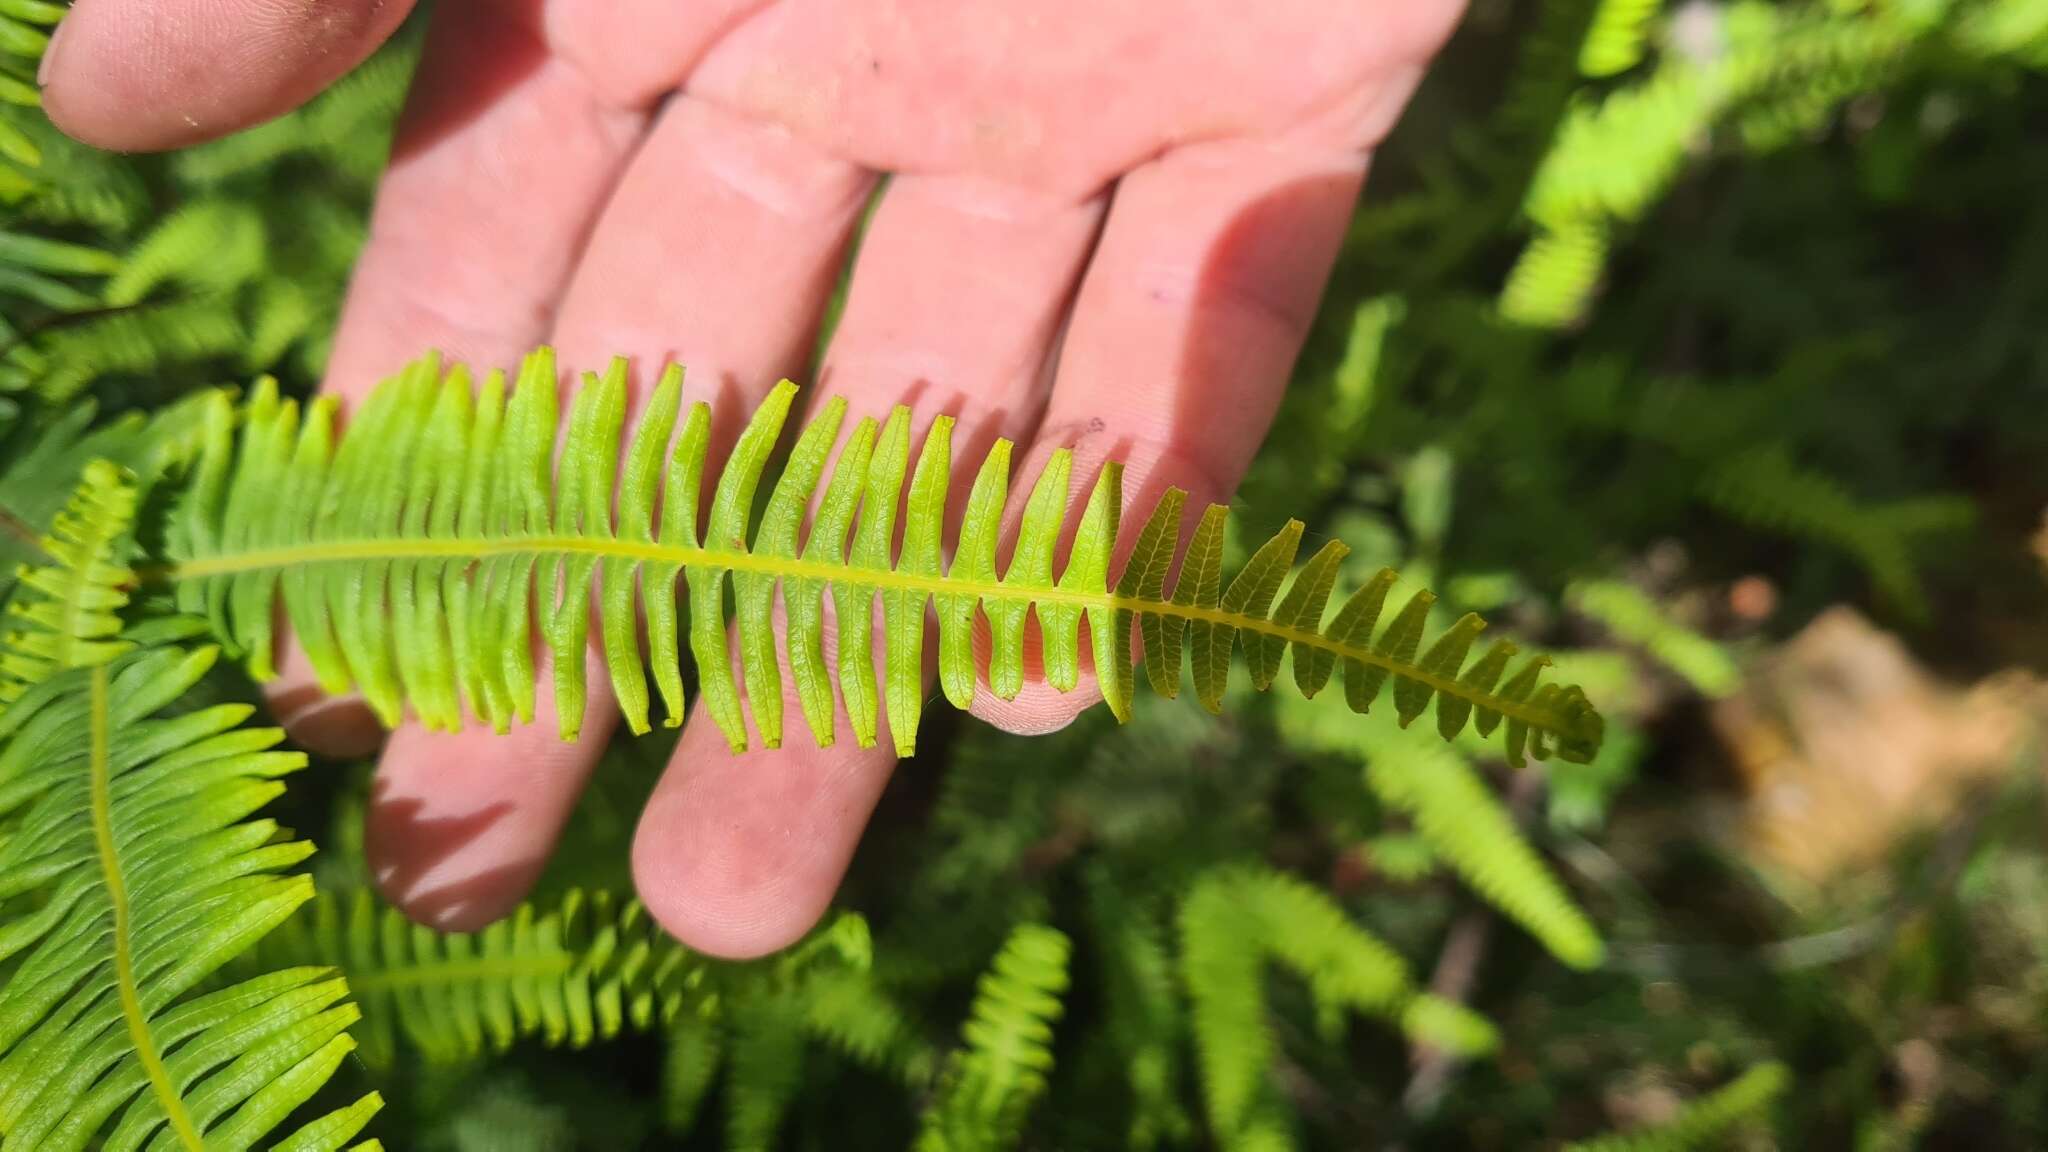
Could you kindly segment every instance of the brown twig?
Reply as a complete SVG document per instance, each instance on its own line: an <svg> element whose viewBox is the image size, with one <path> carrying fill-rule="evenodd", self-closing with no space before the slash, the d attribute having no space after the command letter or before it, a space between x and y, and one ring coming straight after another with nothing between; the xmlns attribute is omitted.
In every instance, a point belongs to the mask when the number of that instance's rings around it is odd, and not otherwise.
<svg viewBox="0 0 2048 1152"><path fill-rule="evenodd" d="M1487 949L1495 916L1490 906L1479 903L1461 915L1448 932L1429 981L1429 993L1443 1000L1463 1004L1470 996ZM1426 1117L1435 1111L1462 1059L1454 1053L1428 1045L1417 1047L1413 1057L1414 1071L1402 1096L1403 1110L1412 1120ZM1540 771L1527 768L1514 774L1508 796L1509 813L1517 827L1525 825L1544 789Z"/></svg>

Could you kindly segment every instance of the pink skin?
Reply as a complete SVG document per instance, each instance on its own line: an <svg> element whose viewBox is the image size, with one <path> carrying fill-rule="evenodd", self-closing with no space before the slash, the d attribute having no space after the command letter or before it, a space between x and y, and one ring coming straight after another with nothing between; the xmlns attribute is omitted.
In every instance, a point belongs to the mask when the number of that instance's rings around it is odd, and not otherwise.
<svg viewBox="0 0 2048 1152"><path fill-rule="evenodd" d="M955 454L965 475L998 434L1020 443L1016 504L1053 447L1077 447L1076 490L1110 454L1127 461L1126 504L1142 508L1169 483L1192 491L1189 514L1231 493L1269 426L1376 145L1459 15L1460 0L712 0L442 0L351 291L325 387L351 398L427 347L483 365L504 365L546 340L576 369L628 354L640 386L668 359L688 364L687 399L712 399L729 418L804 365L827 294L878 172L896 174L859 255L850 299L820 382L865 414L907 401L924 427L940 411L960 418ZM884 749L815 748L791 702L783 749L733 756L707 716L695 714L640 824L633 851L638 890L658 919L686 943L722 956L758 956L798 938L825 910L895 760ZM51 116L80 139L125 150L173 147L232 131L300 103L366 55L399 22L410 0L77 0L44 69ZM580 744L559 744L544 675L540 722L506 736L399 729L385 745L368 832L373 864L385 892L414 918L453 930L478 927L513 907L533 881L616 720L608 689L594 680ZM272 700L298 739L333 754L368 754L380 734L358 701L321 697L300 654L290 651ZM981 692L974 713L1013 732L1055 730L1100 698L1089 683L1064 697L1037 683L1008 703Z"/></svg>

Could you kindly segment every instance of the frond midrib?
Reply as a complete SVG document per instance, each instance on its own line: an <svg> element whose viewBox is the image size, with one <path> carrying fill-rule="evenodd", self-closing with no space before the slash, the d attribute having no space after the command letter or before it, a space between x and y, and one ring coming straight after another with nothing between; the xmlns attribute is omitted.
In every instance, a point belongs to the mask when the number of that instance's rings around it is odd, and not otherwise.
<svg viewBox="0 0 2048 1152"><path fill-rule="evenodd" d="M999 602L1049 604L1167 616L1222 625L1376 667L1527 725L1531 730L1561 735L1555 717L1492 693L1476 693L1456 679L1435 674L1414 663L1394 660L1367 648L1341 644L1319 633L1279 625L1265 618L1191 604L1124 595L1118 592L1016 585L783 556L674 545L612 537L544 534L491 537L411 537L320 541L306 544L228 552L162 566L144 575L170 583L315 564L444 559L483 559L496 556L564 554L743 572L824 583L856 583L885 591L923 592L935 596L968 596Z"/></svg>
<svg viewBox="0 0 2048 1152"><path fill-rule="evenodd" d="M92 670L90 712L90 796L91 818L98 858L112 914L112 934L118 998L133 1047L170 1126L184 1147L194 1152L204 1152L204 1142L172 1080L156 1045L135 977L127 888L113 829L111 789L111 714L109 672L102 664Z"/></svg>

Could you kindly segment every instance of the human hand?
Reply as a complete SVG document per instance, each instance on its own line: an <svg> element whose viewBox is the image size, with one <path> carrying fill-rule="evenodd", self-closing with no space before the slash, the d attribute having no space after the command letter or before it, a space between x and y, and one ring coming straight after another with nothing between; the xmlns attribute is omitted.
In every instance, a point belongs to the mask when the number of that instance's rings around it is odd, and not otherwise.
<svg viewBox="0 0 2048 1152"><path fill-rule="evenodd" d="M867 232L817 390L845 395L856 415L911 404L920 430L941 411L960 418L955 458L971 469L997 435L1029 449L1017 475L1028 481L1055 447L1074 446L1078 483L1107 455L1127 460L1127 503L1178 484L1200 505L1228 499L1269 426L1350 216L1369 158L1459 13L1460 0L837 0L441 0L337 335L325 388L352 399L429 347L476 365L505 365L545 341L574 369L629 355L642 388L671 360L687 365L685 400L709 399L730 425L780 377L799 375L876 174L895 173ZM888 738L863 751L843 724L836 744L735 754L700 709L642 816L632 856L640 895L666 928L702 951L740 957L778 949L808 930L827 906L895 761ZM367 55L402 20L410 0L76 0L44 65L45 103L57 124L88 142L127 150L179 146L240 128L298 104ZM384 747L366 837L385 894L416 919L449 929L474 929L515 906L537 875L617 719L606 675L594 666L580 743L559 743L544 674L537 723L506 735L400 728ZM271 700L296 739L330 755L368 755L380 733L360 701L321 697L302 654L288 652ZM1099 698L1088 685L1062 696L1037 683L1009 703L980 691L973 711L1014 732L1054 730Z"/></svg>

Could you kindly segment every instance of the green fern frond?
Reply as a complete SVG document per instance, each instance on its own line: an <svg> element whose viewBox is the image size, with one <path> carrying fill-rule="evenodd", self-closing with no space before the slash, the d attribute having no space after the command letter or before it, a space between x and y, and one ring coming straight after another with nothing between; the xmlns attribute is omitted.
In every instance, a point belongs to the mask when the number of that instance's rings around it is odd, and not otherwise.
<svg viewBox="0 0 2048 1152"><path fill-rule="evenodd" d="M1062 997L1068 985L1069 939L1061 932L1046 925L1026 924L1016 928L981 979L968 1021L962 1028L963 1047L949 1062L934 1100L927 1107L916 1146L919 1152L995 1152L1015 1146L1030 1108L1045 1090L1052 1063L1053 1026L1062 1013Z"/></svg>
<svg viewBox="0 0 2048 1152"><path fill-rule="evenodd" d="M31 118L40 118L40 92L34 76L51 37L49 31L62 18L67 6L50 0L11 0L0 8L0 204L10 204L26 196L37 184L33 170L40 166L41 152L28 128Z"/></svg>
<svg viewBox="0 0 2048 1152"><path fill-rule="evenodd" d="M1594 15L1582 44L1578 62L1581 74L1592 77L1613 76L1633 68L1642 60L1650 26L1662 7L1662 0L1602 0Z"/></svg>
<svg viewBox="0 0 2048 1152"><path fill-rule="evenodd" d="M723 1018L714 1011L681 1013L666 1032L661 1093L661 1123L672 1134L685 1134L692 1128L724 1058L726 1041Z"/></svg>
<svg viewBox="0 0 2048 1152"><path fill-rule="evenodd" d="M50 559L40 540L55 525L56 517L75 494L77 479L94 459L106 459L131 468L143 465L149 422L134 413L105 423L96 422L97 407L88 401L49 416L27 415L8 433L0 452L6 463L0 470L0 598L12 592L21 572Z"/></svg>
<svg viewBox="0 0 2048 1152"><path fill-rule="evenodd" d="M1731 694L1741 685L1741 669L1725 647L1675 620L1658 603L1635 586L1618 580L1590 580L1577 582L1567 589L1565 599L1575 610L1600 622L1620 640L1639 646L1705 696L1716 699Z"/></svg>
<svg viewBox="0 0 2048 1152"><path fill-rule="evenodd" d="M1282 1139L1277 1129L1262 1118L1269 1095L1273 1042L1266 1018L1263 969L1268 961L1280 964L1308 982L1328 1028L1339 1024L1346 1009L1396 1023L1411 1039L1467 1055L1489 1050L1496 1041L1491 1025L1465 1008L1417 991L1404 962L1381 942L1354 924L1328 896L1293 877L1261 868L1227 866L1204 874L1187 893L1180 915L1182 977L1192 1004L1192 1020L1206 1108L1214 1135L1226 1149Z"/></svg>
<svg viewBox="0 0 2048 1152"><path fill-rule="evenodd" d="M662 1030L668 1039L663 1122L676 1132L689 1129L720 1067L725 1069L729 1147L769 1148L799 1085L807 1041L818 1037L866 1067L921 1084L930 1061L907 1018L866 979L868 936L859 916L839 915L772 960L745 964L722 963L693 952L662 932L637 901L619 901L608 893L573 890L546 912L528 904L478 933L441 933L411 923L361 889L348 896L318 898L265 942L254 962L329 965L346 976L362 1007L362 1058L373 1070L392 1067L401 1038L430 1063L459 1063L506 1050L523 1039L576 1049L632 1031Z"/></svg>
<svg viewBox="0 0 2048 1152"><path fill-rule="evenodd" d="M137 303L161 286L174 283L187 290L204 294L225 292L251 281L264 270L268 242L260 214L252 206L225 199L199 199L169 214L135 245L109 280L104 293L107 304L119 306Z"/></svg>
<svg viewBox="0 0 2048 1152"><path fill-rule="evenodd" d="M1606 235L1598 225L1574 221L1539 231L1518 257L1505 282L1498 306L1501 316L1518 324L1559 329L1569 325L1585 314L1604 272L1607 250Z"/></svg>
<svg viewBox="0 0 2048 1152"><path fill-rule="evenodd" d="M312 896L309 877L286 874L312 847L281 836L275 822L251 816L283 789L279 777L305 765L303 754L275 750L279 731L241 727L252 708L235 704L165 715L212 667L216 650L148 645L106 664L68 670L32 689L0 715L0 895L5 911L0 954L10 962L0 990L0 1131L9 1147L48 1149L242 1148L273 1131L317 1092L355 1045L345 1031L358 1017L343 981L326 969L290 967L199 995L201 984ZM302 1128L278 1147L329 1150L346 1144L380 1104L374 1095Z"/></svg>
<svg viewBox="0 0 2048 1152"><path fill-rule="evenodd" d="M849 966L821 966L806 974L801 995L806 1033L844 1055L858 1065L886 1073L911 1086L926 1084L932 1073L932 1053L917 1032L916 1022L898 1003L886 996L867 970Z"/></svg>
<svg viewBox="0 0 2048 1152"><path fill-rule="evenodd" d="M1899 16L1892 6L1789 6L1743 5L1695 6L1686 16L1687 32L1643 81L1602 94L1579 92L1530 183L1523 210L1539 232L1511 273L1499 304L1503 316L1536 327L1565 327L1583 316L1604 262L1607 239L1615 224L1638 220L1661 198L1719 125L1733 117L1751 147L1769 147L1792 131L1824 123L1846 99L1876 86L1893 71L1927 29ZM1658 7L1654 0L1605 0L1581 48L1581 70L1594 77L1623 71L1640 60L1646 26Z"/></svg>
<svg viewBox="0 0 2048 1152"><path fill-rule="evenodd" d="M1975 522L1975 507L1966 498L1936 495L1886 504L1867 504L1856 499L1831 476L1795 463L1784 445L1766 445L1732 456L1716 466L1703 482L1701 496L1719 511L1751 527L1824 543L1851 555L1864 569L1879 593L1894 607L1914 618L1924 617L1927 607L1916 564L1924 539L1964 531Z"/></svg>
<svg viewBox="0 0 2048 1152"><path fill-rule="evenodd" d="M1358 740L1367 762L1366 781L1382 804L1407 814L1438 857L1490 904L1526 929L1563 962L1580 970L1598 965L1604 952L1598 934L1544 862L1517 830L1513 818L1458 750L1382 725L1359 725Z"/></svg>
<svg viewBox="0 0 2048 1152"><path fill-rule="evenodd" d="M795 1005L783 999L768 999L753 1005L753 1010L731 1020L728 1031L725 1147L736 1152L762 1152L773 1147L775 1136L803 1084L804 1037Z"/></svg>
<svg viewBox="0 0 2048 1152"><path fill-rule="evenodd" d="M1722 1146L1721 1139L1733 1125L1764 1113L1790 1085L1789 1071L1784 1065L1773 1062L1755 1066L1727 1085L1686 1105L1675 1118L1650 1130L1605 1137L1570 1145L1566 1152L1677 1152Z"/></svg>
<svg viewBox="0 0 2048 1152"><path fill-rule="evenodd" d="M66 670L105 664L133 646L117 637L133 573L121 563L120 547L132 528L138 496L133 481L107 460L90 462L69 504L56 517L51 532L42 540L42 549L55 563L21 571L22 594L7 606L9 629L0 643L0 705L14 703L28 689Z"/></svg>
<svg viewBox="0 0 2048 1152"><path fill-rule="evenodd" d="M33 390L52 402L64 402L103 378L120 375L144 375L161 371L168 365L238 357L247 335L231 301L197 296L156 305L85 314L85 318L48 328L28 342L16 345L0 364L0 388Z"/></svg>
<svg viewBox="0 0 2048 1152"><path fill-rule="evenodd" d="M829 399L799 437L756 529L750 525L756 490L795 398L795 385L779 384L754 414L717 479L708 522L697 524L712 413L692 407L668 456L680 408L681 369L665 371L620 463L626 364L584 378L556 461L557 378L551 351L530 356L509 394L498 372L474 389L467 371L425 359L375 392L337 439L331 401L300 408L261 384L241 417L219 397L185 497L173 514L163 578L264 674L279 599L325 688L357 687L389 724L410 704L430 728L456 728L467 710L498 728L532 719L535 667L529 643L534 616L552 657L563 737L575 737L583 711L585 644L595 594L607 667L630 729L646 731L650 698L635 609L645 613L652 675L672 726L684 715L679 636L687 633L706 706L736 751L749 746L747 710L766 747L782 742L782 693L773 610L779 585L788 613L786 653L805 721L821 745L833 740L834 680L859 743L874 744L881 705L899 755L912 752L924 696L920 673L927 608L937 608L940 681L947 700L966 708L977 683L970 633L978 611L991 625L991 690L1008 699L1023 686L1025 618L1037 617L1048 683L1070 691L1082 671L1077 630L1085 614L1098 680L1116 716L1127 717L1134 684L1133 625L1144 632L1146 676L1163 695L1178 693L1185 647L1202 704L1217 710L1240 642L1257 688L1270 687L1289 651L1298 688L1313 695L1343 666L1346 701L1363 713L1391 680L1395 709L1406 723L1435 703L1440 733L1504 728L1507 756L1590 758L1599 743L1602 719L1579 689L1543 682L1540 656L1507 671L1514 645L1498 642L1468 668L1465 659L1484 622L1469 615L1424 647L1425 591L1377 628L1395 573L1383 572L1323 622L1344 545L1326 543L1279 595L1303 535L1293 520L1224 586L1224 507L1205 511L1172 588L1166 579L1179 548L1183 492L1168 490L1142 528L1120 581L1108 573L1121 522L1121 466L1106 464L1074 524L1070 452L1056 452L1033 486L1009 570L996 574L997 537L1009 487L1010 443L999 440L979 468L956 539L944 539L953 421L937 416L912 468L909 409L857 422L826 484L826 465L848 414L843 399ZM837 677L824 660L822 596L830 588L840 629ZM730 670L725 602L730 577L743 677ZM1055 552L1067 524L1076 530L1068 563L1055 579ZM821 510L801 547L798 527L823 483ZM689 588L687 626L671 593L680 575ZM907 497L901 554L894 551L899 500ZM870 653L886 654L886 680L878 686ZM879 597L885 626L874 635L869 607Z"/></svg>
<svg viewBox="0 0 2048 1152"><path fill-rule="evenodd" d="M1181 1051L1184 1026L1180 992L1168 936L1153 914L1127 904L1105 876L1097 873L1090 881L1091 924L1096 938L1105 942L1100 958L1104 979L1108 1037L1121 1059L1132 1098L1131 1120L1125 1144L1135 1150L1186 1144L1193 1127L1180 1101Z"/></svg>
<svg viewBox="0 0 2048 1152"><path fill-rule="evenodd" d="M645 1030L673 1022L709 993L708 961L661 932L637 901L616 902L608 893L569 892L558 907L539 912L530 904L477 933L440 933L407 920L360 889L348 897L319 897L266 941L258 954L259 962L327 965L343 971L363 1008L363 1059L374 1067L390 1065L400 1034L432 1062L455 1062L506 1049L519 1040L536 1036L550 1046L583 1047L629 1029Z"/></svg>

